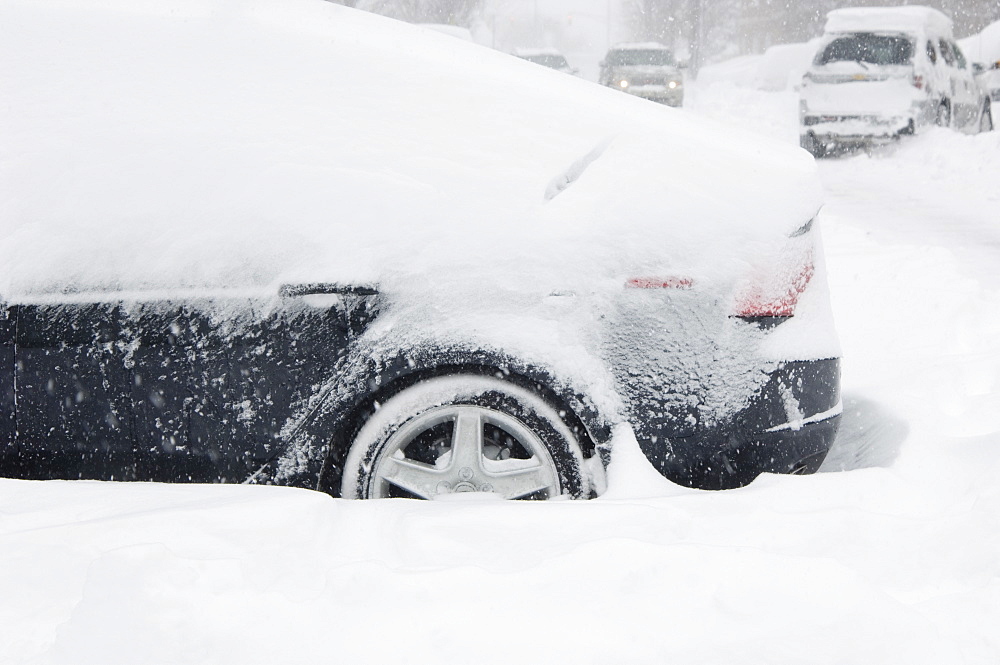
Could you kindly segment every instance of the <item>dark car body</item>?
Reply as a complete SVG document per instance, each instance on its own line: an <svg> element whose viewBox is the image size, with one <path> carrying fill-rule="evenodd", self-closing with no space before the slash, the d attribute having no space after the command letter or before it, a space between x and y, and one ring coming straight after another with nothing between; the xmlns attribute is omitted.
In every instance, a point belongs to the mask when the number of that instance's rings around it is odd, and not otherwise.
<svg viewBox="0 0 1000 665"><path fill-rule="evenodd" d="M329 377L353 338L371 318L370 296L346 296L330 308L314 308L298 302L259 317L253 300L179 299L166 302L69 302L7 306L4 311L3 346L4 443L0 463L3 475L26 478L73 478L205 482L244 482L280 453L281 432L296 406L311 397L311 389ZM224 304L227 313L220 319L219 306Z"/></svg>
<svg viewBox="0 0 1000 665"><path fill-rule="evenodd" d="M339 492L341 465L356 432L372 409L388 396L427 377L455 373L497 374L526 386L559 406L589 456L599 452L611 437L610 425L585 397L559 385L543 370L501 353L464 349L400 349L395 361L368 364L354 342L379 315L379 296L375 291L316 286L287 289L279 302L219 296L164 301L84 300L7 305L0 316L0 476L30 479L101 479L176 482L275 482ZM839 418L839 360L778 363L745 408L725 424L701 427L692 404L663 389L669 378L624 376L637 437L646 456L666 477L688 486L717 489L744 485L762 472L815 472L832 443ZM290 474L280 471L278 461L306 441L308 462ZM789 427L786 409L789 390L800 406L804 423ZM317 291L328 298L319 306L307 302Z"/></svg>

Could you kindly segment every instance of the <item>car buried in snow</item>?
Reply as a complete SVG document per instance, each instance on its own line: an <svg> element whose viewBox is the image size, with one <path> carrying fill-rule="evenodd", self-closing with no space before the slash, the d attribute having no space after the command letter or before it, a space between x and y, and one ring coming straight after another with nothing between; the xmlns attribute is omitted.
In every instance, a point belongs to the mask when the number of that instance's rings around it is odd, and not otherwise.
<svg viewBox="0 0 1000 665"><path fill-rule="evenodd" d="M988 64L978 63L973 63L973 71L980 87L989 99L990 103L989 108L991 112L988 118L984 116L984 121L990 129L996 129L997 125L995 118L1000 117L1000 60Z"/></svg>
<svg viewBox="0 0 1000 665"><path fill-rule="evenodd" d="M0 203L0 476L18 478L286 484L353 498L435 496L480 491L511 499L583 498L599 493L615 446L637 442L653 467L678 484L711 489L738 487L765 473L815 472L834 439L840 412L838 346L831 319L817 225L821 194L813 160L796 147L778 145L567 77L558 77L504 54L320 0L233 4L222 0L172 7L145 0L110 0L98 6L13 0L0 7L5 71Z"/></svg>

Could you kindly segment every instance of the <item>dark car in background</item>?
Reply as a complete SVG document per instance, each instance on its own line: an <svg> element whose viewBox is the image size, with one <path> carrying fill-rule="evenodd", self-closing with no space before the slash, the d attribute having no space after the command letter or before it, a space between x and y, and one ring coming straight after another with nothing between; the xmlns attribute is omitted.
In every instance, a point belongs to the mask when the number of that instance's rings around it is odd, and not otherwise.
<svg viewBox="0 0 1000 665"><path fill-rule="evenodd" d="M542 49L518 49L514 54L515 56L533 63L559 71L574 75L578 74L579 70L571 66L564 55L558 49L550 48L544 48Z"/></svg>
<svg viewBox="0 0 1000 665"><path fill-rule="evenodd" d="M286 484L353 498L430 498L460 492L487 492L509 499L584 498L600 492L616 445L635 442L663 476L689 487L718 489L745 485L759 474L815 472L832 444L840 417L839 364L816 225L821 192L813 161L798 149L662 113L572 77L554 77L484 48L325 2L219 4L225 11L169 12L158 3L124 0L93 6L14 0L0 9L11 38L0 50L12 70L0 141L6 172L0 202L0 477ZM668 53L640 57L635 49L610 55L610 65L666 74ZM99 49L79 25L109 25Z"/></svg>
<svg viewBox="0 0 1000 665"><path fill-rule="evenodd" d="M613 46L600 64L599 82L603 85L621 90L630 94L678 108L683 104L684 94L684 78L671 50L659 43L649 43L624 43Z"/></svg>

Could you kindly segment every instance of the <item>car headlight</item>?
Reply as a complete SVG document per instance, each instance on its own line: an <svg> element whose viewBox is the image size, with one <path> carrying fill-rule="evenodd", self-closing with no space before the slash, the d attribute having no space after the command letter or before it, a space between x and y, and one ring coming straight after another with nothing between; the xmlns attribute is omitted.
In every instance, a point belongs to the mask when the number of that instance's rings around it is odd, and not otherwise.
<svg viewBox="0 0 1000 665"><path fill-rule="evenodd" d="M623 79L619 81L619 87L623 89L628 88L629 84L628 80Z"/></svg>
<svg viewBox="0 0 1000 665"><path fill-rule="evenodd" d="M672 80L667 83L668 88L672 89L676 89L680 86L680 82Z"/></svg>

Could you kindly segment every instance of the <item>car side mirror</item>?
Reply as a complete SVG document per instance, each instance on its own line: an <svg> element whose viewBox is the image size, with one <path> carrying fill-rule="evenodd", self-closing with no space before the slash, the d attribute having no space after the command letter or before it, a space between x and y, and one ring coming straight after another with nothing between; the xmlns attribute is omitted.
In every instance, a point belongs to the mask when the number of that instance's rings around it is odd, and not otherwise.
<svg viewBox="0 0 1000 665"><path fill-rule="evenodd" d="M981 63L972 63L972 71L974 75L978 75L983 73L986 69L985 65Z"/></svg>
<svg viewBox="0 0 1000 665"><path fill-rule="evenodd" d="M689 67L689 63L687 60L677 61L677 67L680 69L686 69Z"/></svg>

